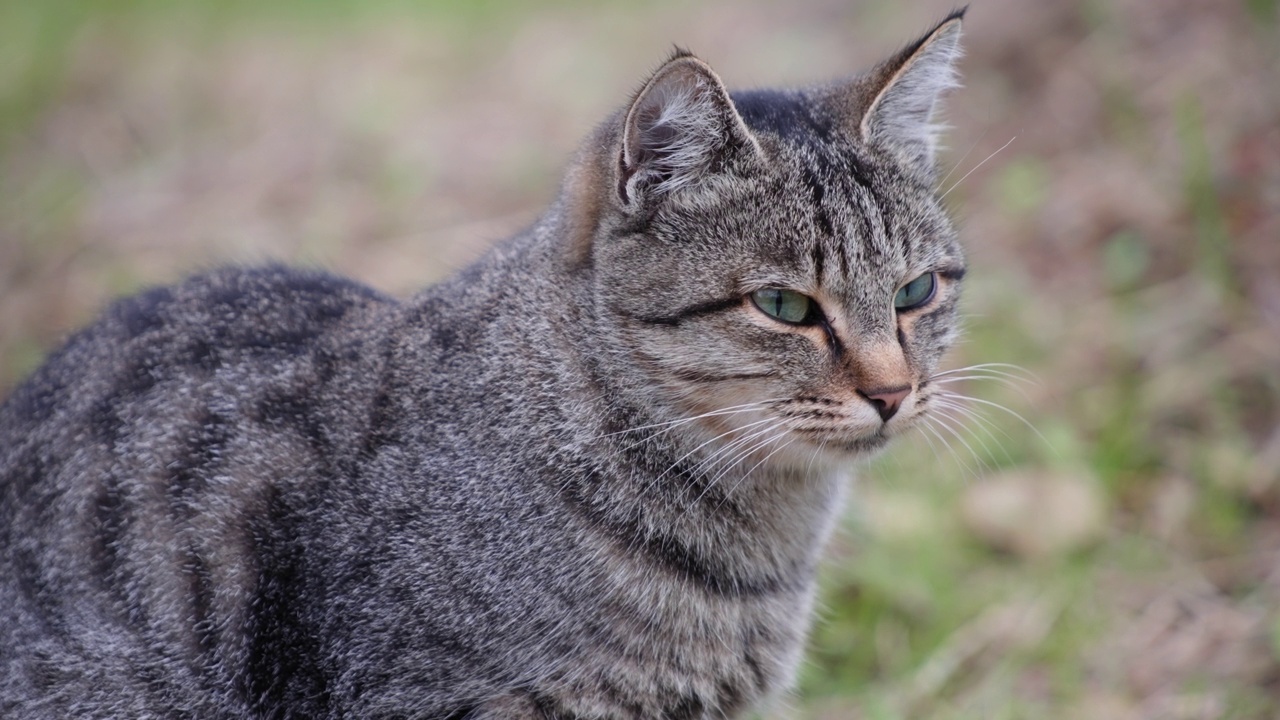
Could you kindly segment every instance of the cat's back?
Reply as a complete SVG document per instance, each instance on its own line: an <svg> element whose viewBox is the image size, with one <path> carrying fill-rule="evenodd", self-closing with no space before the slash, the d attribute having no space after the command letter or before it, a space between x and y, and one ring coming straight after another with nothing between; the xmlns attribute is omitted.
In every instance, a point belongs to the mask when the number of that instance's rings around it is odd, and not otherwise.
<svg viewBox="0 0 1280 720"><path fill-rule="evenodd" d="M104 708L102 693L160 702L115 708L124 715L158 706L202 712L228 711L248 688L245 672L254 657L251 599L260 595L267 568L278 568L287 515L298 512L295 485L314 481L357 454L379 374L388 318L398 311L397 304L358 284L320 273L271 267L217 271L117 302L94 324L73 337L0 406L0 576L0 708L36 696L51 709Z"/></svg>
<svg viewBox="0 0 1280 720"><path fill-rule="evenodd" d="M294 388L299 402L345 373L360 377L359 367L375 355L395 302L355 282L322 273L279 267L229 268L193 277L175 286L154 288L113 303L95 323L74 335L0 405L0 466L8 477L27 467L23 475L47 475L38 464L18 463L24 447L59 444L48 449L63 456L93 444L120 451L121 441L148 431L149 420L168 425L182 420L187 412L252 416L270 425L304 425L308 413L324 409L286 402L278 395ZM296 427L313 442L325 442L321 427ZM7 491L18 489L9 481Z"/></svg>

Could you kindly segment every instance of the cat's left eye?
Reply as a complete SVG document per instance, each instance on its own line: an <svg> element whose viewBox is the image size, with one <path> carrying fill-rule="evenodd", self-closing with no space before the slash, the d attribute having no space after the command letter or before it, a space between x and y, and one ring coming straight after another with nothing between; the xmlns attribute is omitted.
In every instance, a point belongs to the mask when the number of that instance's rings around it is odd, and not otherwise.
<svg viewBox="0 0 1280 720"><path fill-rule="evenodd" d="M922 306L932 299L936 289L936 273L930 272L921 275L911 281L898 290L894 298L894 306L897 311L904 311L914 309Z"/></svg>

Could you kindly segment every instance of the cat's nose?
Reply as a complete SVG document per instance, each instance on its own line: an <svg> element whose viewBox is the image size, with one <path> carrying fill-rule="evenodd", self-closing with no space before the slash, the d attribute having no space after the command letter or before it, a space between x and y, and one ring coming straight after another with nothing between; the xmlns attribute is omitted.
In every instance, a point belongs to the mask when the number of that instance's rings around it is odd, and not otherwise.
<svg viewBox="0 0 1280 720"><path fill-rule="evenodd" d="M897 412L902 402L910 393L912 388L908 385L897 387L876 389L868 391L858 391L874 405L884 423L890 420Z"/></svg>

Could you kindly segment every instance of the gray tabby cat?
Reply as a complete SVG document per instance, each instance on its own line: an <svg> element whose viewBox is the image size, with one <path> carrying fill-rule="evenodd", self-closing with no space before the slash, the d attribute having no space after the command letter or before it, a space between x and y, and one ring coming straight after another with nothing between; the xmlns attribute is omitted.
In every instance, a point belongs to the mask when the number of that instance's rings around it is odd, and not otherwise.
<svg viewBox="0 0 1280 720"><path fill-rule="evenodd" d="M937 389L929 380L954 336L963 255L934 190L935 105L954 81L962 12L957 12L919 40L856 80L798 90L728 93L714 71L690 54L678 52L585 145L552 208L535 224L451 279L401 303L344 279L284 268L222 270L121 301L52 356L0 409L0 714L17 718L386 718L558 720L740 718L786 692L801 658L820 555L839 511L850 464L916 425Z"/></svg>

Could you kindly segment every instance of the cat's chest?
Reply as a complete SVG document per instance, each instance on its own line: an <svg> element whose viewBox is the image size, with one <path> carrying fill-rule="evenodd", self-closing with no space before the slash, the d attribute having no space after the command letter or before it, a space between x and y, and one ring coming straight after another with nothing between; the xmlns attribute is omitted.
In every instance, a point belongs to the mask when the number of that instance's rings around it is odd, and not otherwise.
<svg viewBox="0 0 1280 720"><path fill-rule="evenodd" d="M719 592L692 585L688 579L663 574L640 563L624 563L611 568L612 576L597 600L598 611L582 615L572 635L574 651L555 664L562 668L546 686L553 706L566 717L635 718L735 718L791 685L801 652L812 602L812 588L807 586L766 593L726 589Z"/></svg>

